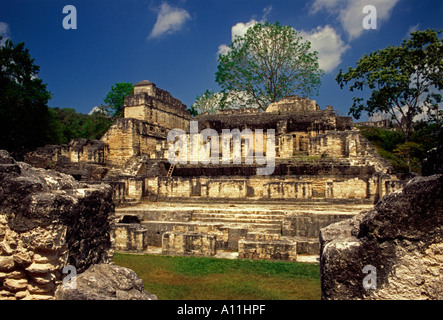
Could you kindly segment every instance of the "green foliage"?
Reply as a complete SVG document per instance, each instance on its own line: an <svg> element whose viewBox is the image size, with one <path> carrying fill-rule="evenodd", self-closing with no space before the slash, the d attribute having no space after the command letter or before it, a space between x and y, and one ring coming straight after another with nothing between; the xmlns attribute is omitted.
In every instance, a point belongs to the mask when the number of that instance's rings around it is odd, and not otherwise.
<svg viewBox="0 0 443 320"><path fill-rule="evenodd" d="M394 153L401 159L406 163L409 172L414 171L416 172L420 170L421 163L420 156L423 152L423 148L420 144L415 142L408 141L398 145L394 150Z"/></svg>
<svg viewBox="0 0 443 320"><path fill-rule="evenodd" d="M108 113L114 118L122 118L124 111L124 98L128 95L132 95L134 91L133 83L117 83L112 86L110 90L104 99L104 101L108 107Z"/></svg>
<svg viewBox="0 0 443 320"><path fill-rule="evenodd" d="M190 113L191 117L197 116L199 114L197 109L195 109L194 105L190 105L192 106L188 108L188 110Z"/></svg>
<svg viewBox="0 0 443 320"><path fill-rule="evenodd" d="M283 26L278 23L272 24L268 22L264 24L258 23L249 29L244 36L235 38L230 46L229 52L218 56L219 63L215 81L220 85L224 92L246 94L250 99L249 104L256 103L262 111L272 102L278 101L285 96L297 93L308 96L317 92L323 72L319 69L317 52L310 52L310 41L303 41L302 37L290 26Z"/></svg>
<svg viewBox="0 0 443 320"><path fill-rule="evenodd" d="M400 131L369 127L359 126L360 132L374 145L381 156L390 161L395 171L402 173L412 172L421 173L421 163L426 157L428 151L434 148L438 145L438 139L437 134L438 130L432 122L421 121L414 125L414 130L411 135L409 141L406 141L404 134Z"/></svg>
<svg viewBox="0 0 443 320"><path fill-rule="evenodd" d="M67 144L73 139L81 138L92 139L100 139L113 123L112 119L106 115L105 109L102 105L101 110L90 115L78 113L74 109L66 108L61 109L57 108L49 109L50 113L50 129L51 136L50 144Z"/></svg>
<svg viewBox="0 0 443 320"><path fill-rule="evenodd" d="M51 95L42 80L38 78L39 66L35 65L33 60L25 47L24 43L13 44L8 38L0 48L0 148L5 149L13 153L21 154L28 150L33 149L46 143L50 134L48 128L50 117L47 106L48 101ZM0 35L0 43L3 39Z"/></svg>
<svg viewBox="0 0 443 320"><path fill-rule="evenodd" d="M210 114L212 114L216 113L220 106L220 99L217 95L213 90L206 90L204 93L199 96L197 96L196 100L192 106L190 107L198 113L196 114L201 114L207 112Z"/></svg>
<svg viewBox="0 0 443 320"><path fill-rule="evenodd" d="M370 116L377 112L389 114L399 125L407 141L409 141L413 126L413 118L424 112L437 109L442 97L438 92L443 89L443 41L439 35L442 31L429 30L412 32L410 39L405 39L400 46L395 47L391 46L363 56L357 63L356 68L349 68L345 74L341 69L335 80L342 88L349 83L349 91L368 89L372 92L366 103L363 98L354 97L350 113L358 120L364 111Z"/></svg>

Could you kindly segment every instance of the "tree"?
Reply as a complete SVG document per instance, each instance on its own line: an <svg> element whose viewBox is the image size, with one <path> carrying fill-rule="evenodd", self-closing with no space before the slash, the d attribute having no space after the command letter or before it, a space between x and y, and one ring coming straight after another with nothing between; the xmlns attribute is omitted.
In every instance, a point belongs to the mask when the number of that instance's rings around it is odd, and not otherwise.
<svg viewBox="0 0 443 320"><path fill-rule="evenodd" d="M283 26L278 23L272 24L267 22L264 24L258 23L249 29L244 36L235 38L231 44L228 53L218 57L219 63L215 81L220 85L224 92L246 94L251 97L249 103L256 103L260 109L265 110L269 103L277 101L286 96L297 92L308 96L317 92L323 71L319 69L317 52L310 52L310 41L303 41L302 37L290 26Z"/></svg>
<svg viewBox="0 0 443 320"><path fill-rule="evenodd" d="M24 43L13 44L8 38L0 48L0 148L3 148L19 156L28 150L33 149L46 143L50 134L48 128L49 118L49 114L47 105L51 95L42 80L38 78L39 66L35 65ZM0 44L3 38L0 35Z"/></svg>
<svg viewBox="0 0 443 320"><path fill-rule="evenodd" d="M229 109L252 108L259 108L259 105L245 92L238 92L234 91L224 92L217 92L217 93L212 90L206 90L204 93L197 97L194 103L191 107L192 110L195 110L196 114L201 114L207 112L210 114L214 114L218 112L216 110L229 108Z"/></svg>
<svg viewBox="0 0 443 320"><path fill-rule="evenodd" d="M419 155L424 152L422 146L418 143L409 141L398 145L394 150L394 154L395 154L406 163L409 172L414 171L419 171L421 160L420 162Z"/></svg>
<svg viewBox="0 0 443 320"><path fill-rule="evenodd" d="M372 92L366 103L363 98L354 97L352 106L349 113L353 115L356 119L360 118L362 112L366 112L370 116L377 112L388 113L400 127L405 136L406 143L410 138L414 117L424 112L435 111L441 101L441 96L438 92L443 89L443 41L439 36L442 31L429 30L412 32L409 39L404 39L401 45L396 47L391 46L363 56L357 63L356 68L349 68L345 74L341 69L335 79L341 87L350 84L349 91L359 90L363 92L363 88L367 88Z"/></svg>
<svg viewBox="0 0 443 320"><path fill-rule="evenodd" d="M113 123L113 120L107 114L104 106L100 106L97 111L89 115L87 114L77 113L75 109L67 108L59 109L61 108L49 108L50 116L50 122L49 127L50 135L50 139L49 143L54 144L67 144L73 139L81 138L92 139L100 139Z"/></svg>
<svg viewBox="0 0 443 320"><path fill-rule="evenodd" d="M125 96L133 94L134 88L132 83L117 83L112 86L110 91L104 99L104 102L108 105L110 109L109 111L110 115L114 118L119 118L123 117L124 111L124 100Z"/></svg>
<svg viewBox="0 0 443 320"><path fill-rule="evenodd" d="M204 93L197 97L195 102L194 103L191 107L192 110L196 110L197 114L201 114L207 112L211 114L216 113L216 112L219 108L220 98L216 96L218 95L212 90L206 90Z"/></svg>

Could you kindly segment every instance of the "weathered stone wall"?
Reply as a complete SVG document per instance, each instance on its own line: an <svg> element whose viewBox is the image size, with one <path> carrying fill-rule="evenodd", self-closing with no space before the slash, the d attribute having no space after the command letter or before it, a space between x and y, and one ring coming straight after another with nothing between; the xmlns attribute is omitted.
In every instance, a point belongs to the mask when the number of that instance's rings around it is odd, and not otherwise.
<svg viewBox="0 0 443 320"><path fill-rule="evenodd" d="M130 118L126 119L117 119L115 123L110 128L101 139L102 141L108 145L109 151L106 164L114 166L124 167L127 161L134 156L146 154L156 149L156 145L165 139L166 135L166 129L161 127L150 124L145 121Z"/></svg>
<svg viewBox="0 0 443 320"><path fill-rule="evenodd" d="M124 118L134 118L139 120L146 121L151 124L159 126L168 129L178 128L181 129L185 129L189 127L190 114L186 106L168 92L156 87L156 85L148 81L142 81L134 85L134 95L125 97L125 103Z"/></svg>
<svg viewBox="0 0 443 320"><path fill-rule="evenodd" d="M250 176L246 178L239 176L214 176L200 177L196 175L193 177L147 178L151 195L156 195L159 199L176 198L226 199L287 200L324 198L329 199L360 199L370 202L379 195L383 195L387 191L379 189L378 177L358 178L342 176L320 176L310 175L294 177L288 176Z"/></svg>
<svg viewBox="0 0 443 320"><path fill-rule="evenodd" d="M292 96L288 96L281 99L280 101L271 103L266 110L266 112L273 113L290 113L308 111L314 111L320 109L315 100L308 99L307 97L300 97L297 95Z"/></svg>
<svg viewBox="0 0 443 320"><path fill-rule="evenodd" d="M41 168L53 168L57 163L64 162L71 162L76 163L80 162L94 164L100 164L102 165L106 163L108 151L108 146L100 140L80 139L72 139L69 144L63 145L47 145L33 152L26 154L24 159L26 162Z"/></svg>

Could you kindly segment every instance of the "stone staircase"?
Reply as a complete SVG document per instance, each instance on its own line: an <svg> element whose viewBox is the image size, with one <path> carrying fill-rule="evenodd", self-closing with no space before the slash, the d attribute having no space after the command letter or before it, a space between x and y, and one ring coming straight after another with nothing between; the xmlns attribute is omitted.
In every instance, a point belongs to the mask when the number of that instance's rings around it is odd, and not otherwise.
<svg viewBox="0 0 443 320"><path fill-rule="evenodd" d="M223 224L227 227L231 227L244 228L253 231L260 231L268 233L281 234L282 225L282 221L284 217L284 212L270 214L266 211L256 211L245 213L240 213L236 210L197 210L192 213L192 220L202 222Z"/></svg>
<svg viewBox="0 0 443 320"><path fill-rule="evenodd" d="M131 207L121 207L116 209L117 221L115 231L115 250L120 251L148 252L155 248L166 254L213 256L218 252L238 252L239 258L296 260L298 254L319 255L319 245L318 232L320 227L348 218L366 208L364 205L355 205L319 203L315 204L310 203L288 206L265 204L261 205L245 204L200 203L184 202L182 203L158 203L142 204Z"/></svg>

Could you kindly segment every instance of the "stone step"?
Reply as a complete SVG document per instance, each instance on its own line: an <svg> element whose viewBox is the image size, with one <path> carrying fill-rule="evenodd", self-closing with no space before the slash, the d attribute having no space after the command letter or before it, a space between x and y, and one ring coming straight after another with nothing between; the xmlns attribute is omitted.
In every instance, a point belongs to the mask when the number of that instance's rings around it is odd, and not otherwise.
<svg viewBox="0 0 443 320"><path fill-rule="evenodd" d="M196 217L198 218L193 218L193 221L211 222L218 223L223 223L225 222L230 223L255 224L257 223L267 225L280 225L281 227L281 221L275 220L255 218L249 218L227 217Z"/></svg>
<svg viewBox="0 0 443 320"><path fill-rule="evenodd" d="M267 221L282 221L285 215L265 214L247 214L227 213L192 213L192 220L211 219L226 219L226 218L239 220L246 221L252 220Z"/></svg>
<svg viewBox="0 0 443 320"><path fill-rule="evenodd" d="M285 210L275 210L257 209L253 210L246 208L219 208L221 209L214 208L210 208L206 209L202 208L200 209L196 209L192 211L197 214L204 213L215 213L213 214L222 213L244 214L251 215L249 214L268 215L285 215L287 211Z"/></svg>
<svg viewBox="0 0 443 320"><path fill-rule="evenodd" d="M297 243L297 249L298 253L304 254L315 255L319 255L320 253L320 243L318 238L304 237L292 237L282 236L281 239L291 241L293 241Z"/></svg>

